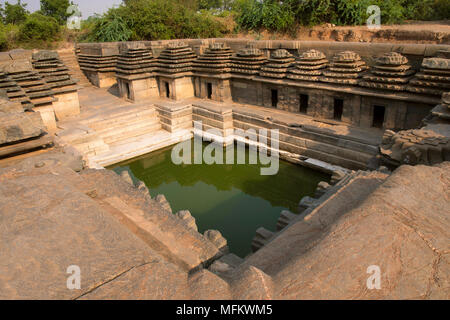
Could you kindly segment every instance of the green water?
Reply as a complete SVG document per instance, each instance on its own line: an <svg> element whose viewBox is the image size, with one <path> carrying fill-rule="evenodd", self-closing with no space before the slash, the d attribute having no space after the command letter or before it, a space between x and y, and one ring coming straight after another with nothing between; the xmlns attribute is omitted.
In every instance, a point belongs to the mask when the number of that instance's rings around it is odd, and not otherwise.
<svg viewBox="0 0 450 320"><path fill-rule="evenodd" d="M260 168L269 166L244 164L236 165L194 165L175 165L171 160L171 154L172 146L117 165L109 168L119 173L127 169L133 178L144 181L153 197L159 194L165 195L175 213L181 210L189 210L196 219L198 227L201 233L209 229L215 229L220 231L228 241L230 251L243 258L251 252L251 242L258 227L264 227L269 230L276 231L276 224L281 211L286 210L296 212L299 201L302 197L314 194L317 184L321 181L330 181L330 176L326 174L280 160L278 175L271 176L260 176ZM248 160L248 148L246 152Z"/></svg>

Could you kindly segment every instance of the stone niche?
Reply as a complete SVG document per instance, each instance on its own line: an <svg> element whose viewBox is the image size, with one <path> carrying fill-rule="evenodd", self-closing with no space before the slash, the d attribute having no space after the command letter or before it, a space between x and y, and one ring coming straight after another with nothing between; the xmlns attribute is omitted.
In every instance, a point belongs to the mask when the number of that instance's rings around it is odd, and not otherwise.
<svg viewBox="0 0 450 320"><path fill-rule="evenodd" d="M207 77L204 76L200 77L196 77L194 81L195 92L195 96L199 98L212 100L222 102L227 102L231 101L231 82L229 78L211 77Z"/></svg>
<svg viewBox="0 0 450 320"><path fill-rule="evenodd" d="M152 97L157 97L158 93L157 84L154 72L156 68L156 60L153 56L151 50L146 47L143 43L137 42L128 42L119 45L120 54L117 60L116 73L118 87L120 97L130 101L137 101Z"/></svg>
<svg viewBox="0 0 450 320"><path fill-rule="evenodd" d="M231 49L222 43L215 43L210 45L203 55L194 61L194 82L195 96L200 98L213 100L222 102L231 101L231 66L232 64L231 59L233 52Z"/></svg>
<svg viewBox="0 0 450 320"><path fill-rule="evenodd" d="M129 101L138 101L146 99L144 98L154 97L158 96L158 88L157 83L155 78L135 79L133 80L121 79L117 79L120 97L124 98Z"/></svg>
<svg viewBox="0 0 450 320"><path fill-rule="evenodd" d="M263 105L262 92L262 87L261 83L253 80L249 80L244 78L233 78L231 85L231 90L232 100L238 103L254 105L261 106Z"/></svg>
<svg viewBox="0 0 450 320"><path fill-rule="evenodd" d="M192 77L193 61L197 58L191 47L189 47L185 42L170 42L167 46L161 53L157 60L158 68L157 83L158 81L159 94L161 98L167 98L175 100L180 100L194 97L194 81Z"/></svg>
<svg viewBox="0 0 450 320"><path fill-rule="evenodd" d="M255 96L263 97L258 105L266 107L275 108L295 113L298 113L321 119L327 119L339 121L350 124L359 124L360 105L361 97L350 93L324 90L319 88L318 89L307 87L286 85L283 81L272 81L270 82L261 82L259 86L255 86L256 90Z"/></svg>
<svg viewBox="0 0 450 320"><path fill-rule="evenodd" d="M160 98L167 98L175 100L179 100L191 98L195 96L194 91L194 81L192 77L186 77L188 76L180 77L174 77L158 75L157 82L159 93Z"/></svg>

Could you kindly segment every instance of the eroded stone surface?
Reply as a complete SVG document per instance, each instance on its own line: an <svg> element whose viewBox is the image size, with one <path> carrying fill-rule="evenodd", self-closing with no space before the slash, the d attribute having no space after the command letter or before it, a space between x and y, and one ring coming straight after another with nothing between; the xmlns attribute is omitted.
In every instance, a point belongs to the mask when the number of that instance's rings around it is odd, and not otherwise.
<svg viewBox="0 0 450 320"><path fill-rule="evenodd" d="M25 113L22 107L19 103L12 103L6 100L0 99L0 145L8 143L17 142L31 138L35 138L45 133L45 128L43 124L42 119L39 113L32 112L30 113Z"/></svg>
<svg viewBox="0 0 450 320"><path fill-rule="evenodd" d="M416 93L421 93L440 96L446 91L450 90L450 58L440 58L434 57L432 58L424 58L422 64L422 68L410 82L410 84L407 88L408 91Z"/></svg>
<svg viewBox="0 0 450 320"><path fill-rule="evenodd" d="M275 288L274 296L281 299L426 299L432 298L449 299L448 256L450 234L447 227L450 222L448 199L450 182L449 178L450 166L447 162L435 167L417 166L403 166L384 182L373 176L376 180L360 177L357 184L349 184L360 192L366 188L364 181L375 183L375 190L366 189L366 198L359 196L354 203L346 189L340 191L341 199L334 197L327 202L328 209L324 206L315 210L311 215L291 226L283 233L245 262L244 266L253 265L272 277ZM379 266L381 271L381 290L368 290L366 282L369 276L367 269L374 265ZM341 201L347 202L347 210L341 207L336 216L332 214Z"/></svg>
<svg viewBox="0 0 450 320"><path fill-rule="evenodd" d="M290 54L287 50L283 49L278 49L273 52L270 58L265 64L261 67L260 76L271 78L283 78L287 75L285 74L295 61L295 59L292 54Z"/></svg>
<svg viewBox="0 0 450 320"><path fill-rule="evenodd" d="M239 74L258 74L261 67L267 60L263 54L262 51L256 48L246 48L241 50L237 53L236 57L232 57L232 67L231 72Z"/></svg>
<svg viewBox="0 0 450 320"><path fill-rule="evenodd" d="M44 154L16 166L0 170L0 203L1 235L5 250L1 251L1 260L8 262L1 265L0 296L5 299L25 298L32 299L185 299L191 298L188 279L188 271L217 254L218 250L211 242L189 228L175 216L164 211L158 203L148 198L145 193L124 181L113 172L102 170L88 170L78 174L66 166L67 162L63 156ZM67 268L73 264L81 268L81 290L68 290L66 286ZM25 276L20 276L22 268L29 269ZM41 192L32 192L38 188Z"/></svg>
<svg viewBox="0 0 450 320"><path fill-rule="evenodd" d="M319 81L319 76L323 75L323 71L328 65L328 61L326 58L325 54L315 49L311 49L301 54L300 59L296 64L296 67L289 70L290 73L287 76L287 78L297 80L315 81Z"/></svg>
<svg viewBox="0 0 450 320"><path fill-rule="evenodd" d="M406 90L406 86L411 79L415 72L411 68L406 57L396 52L389 52L391 53L386 53L376 59L376 65L372 67L369 74L363 76L363 80L358 84L364 87L384 89L389 90L402 91Z"/></svg>
<svg viewBox="0 0 450 320"><path fill-rule="evenodd" d="M219 73L226 73L231 71L231 58L233 51L227 46L223 43L212 43L208 48L205 53L197 58L194 62L194 71L201 72L211 73L215 74Z"/></svg>
<svg viewBox="0 0 450 320"><path fill-rule="evenodd" d="M410 165L422 164L431 165L440 163L444 161L450 161L450 111L448 102L448 93L443 93L441 104L432 109L431 113L424 121L425 126L419 129L405 130L396 133L388 129L384 134L383 140L380 146L380 151L382 155L389 162L396 164L412 164Z"/></svg>
<svg viewBox="0 0 450 320"><path fill-rule="evenodd" d="M335 55L327 70L323 72L323 75L320 79L320 81L331 83L340 84L358 84L358 79L362 77L363 73L367 68L365 63L358 54L352 51L344 51Z"/></svg>

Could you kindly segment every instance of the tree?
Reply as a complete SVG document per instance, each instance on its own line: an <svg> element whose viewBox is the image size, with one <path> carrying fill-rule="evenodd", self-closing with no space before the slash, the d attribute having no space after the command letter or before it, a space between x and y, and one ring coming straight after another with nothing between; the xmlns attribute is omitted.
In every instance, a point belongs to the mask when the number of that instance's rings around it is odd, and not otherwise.
<svg viewBox="0 0 450 320"><path fill-rule="evenodd" d="M10 4L9 2L5 2L5 6L2 10L5 24L19 24L25 21L29 13L26 9L26 4L24 4L19 0L18 0L16 4Z"/></svg>
<svg viewBox="0 0 450 320"><path fill-rule="evenodd" d="M68 7L74 3L68 0L40 0L42 14L48 16L52 17L56 19L60 25L65 23L70 15L67 12Z"/></svg>
<svg viewBox="0 0 450 320"><path fill-rule="evenodd" d="M119 9L113 8L108 10L109 11L99 18L95 19L93 28L92 32L93 36L92 37L94 41L103 42L127 41L132 37L132 32L127 25L121 14L121 10Z"/></svg>
<svg viewBox="0 0 450 320"><path fill-rule="evenodd" d="M60 33L60 27L56 19L52 17L45 16L37 12L28 15L24 23L20 27L20 34L21 40L26 41L54 41L59 39Z"/></svg>
<svg viewBox="0 0 450 320"><path fill-rule="evenodd" d="M199 9L217 9L222 7L222 0L198 0L198 5Z"/></svg>
<svg viewBox="0 0 450 320"><path fill-rule="evenodd" d="M8 45L7 37L6 34L5 27L1 21L0 22L0 51L7 49Z"/></svg>

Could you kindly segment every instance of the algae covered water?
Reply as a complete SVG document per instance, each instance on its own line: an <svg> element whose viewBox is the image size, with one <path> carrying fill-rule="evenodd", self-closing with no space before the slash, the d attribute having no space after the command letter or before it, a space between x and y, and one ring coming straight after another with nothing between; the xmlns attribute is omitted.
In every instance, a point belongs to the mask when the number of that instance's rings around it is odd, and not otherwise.
<svg viewBox="0 0 450 320"><path fill-rule="evenodd" d="M189 210L196 219L198 228L201 233L209 229L215 229L220 231L228 241L230 251L243 258L251 252L251 242L259 226L275 232L278 218L282 210L297 211L298 204L302 197L313 195L319 181L329 181L329 175L307 168L280 160L278 174L271 176L261 176L260 169L263 165L240 164L228 165L185 164L177 165L172 162L171 155L172 147L168 147L111 167L117 174L127 169L133 178L144 181L153 197L159 194L164 194L169 202L174 213L183 210ZM246 149L247 158L250 150Z"/></svg>

